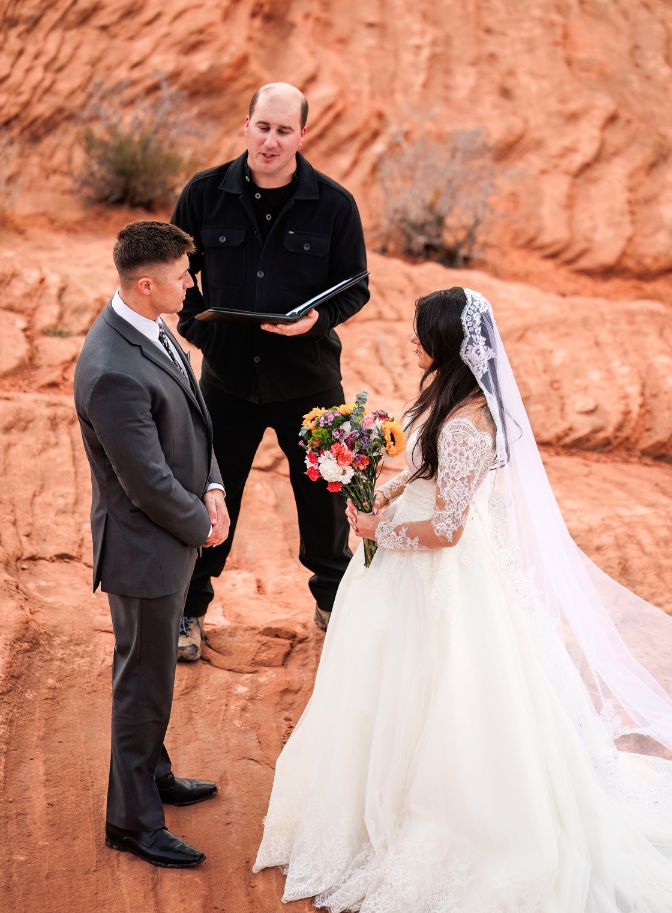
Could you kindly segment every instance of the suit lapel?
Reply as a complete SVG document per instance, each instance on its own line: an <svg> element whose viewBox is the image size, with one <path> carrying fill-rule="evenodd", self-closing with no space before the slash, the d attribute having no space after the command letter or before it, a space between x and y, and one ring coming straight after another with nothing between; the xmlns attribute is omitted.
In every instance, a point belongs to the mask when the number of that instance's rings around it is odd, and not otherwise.
<svg viewBox="0 0 672 913"><path fill-rule="evenodd" d="M115 312L110 302L103 314L105 320L130 343L140 347L142 354L171 377L197 408L208 429L209 437L212 433L201 396L196 396L177 366L171 361L167 353L163 355L151 341ZM191 377L196 381L189 365L188 370ZM182 351L178 344L177 351ZM195 384L195 390L199 386ZM173 341L174 337L170 334Z"/></svg>
<svg viewBox="0 0 672 913"><path fill-rule="evenodd" d="M188 353L184 351L172 332L165 323L163 325L167 334L170 338L174 345L191 381L195 398L204 417L207 425L210 446L212 446L212 439L213 433L209 413L201 392L199 384L193 371ZM181 383L185 384L183 378Z"/></svg>

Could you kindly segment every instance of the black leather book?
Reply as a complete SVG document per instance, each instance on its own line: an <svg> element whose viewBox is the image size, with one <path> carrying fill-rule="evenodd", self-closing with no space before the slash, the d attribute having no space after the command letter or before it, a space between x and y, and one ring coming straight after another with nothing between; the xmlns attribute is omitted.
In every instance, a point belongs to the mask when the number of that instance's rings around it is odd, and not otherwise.
<svg viewBox="0 0 672 913"><path fill-rule="evenodd" d="M263 313L240 310L217 308L211 308L196 315L196 320L209 321L219 321L254 324L258 325L263 323L276 324L288 324L295 323L312 309L353 286L369 275L369 271L363 271L355 276L342 281L292 309L285 314L279 313Z"/></svg>

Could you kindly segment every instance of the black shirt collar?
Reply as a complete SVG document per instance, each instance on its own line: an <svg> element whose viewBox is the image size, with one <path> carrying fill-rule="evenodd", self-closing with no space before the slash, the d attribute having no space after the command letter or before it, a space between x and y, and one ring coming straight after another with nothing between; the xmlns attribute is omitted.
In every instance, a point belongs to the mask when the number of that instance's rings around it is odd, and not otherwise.
<svg viewBox="0 0 672 913"><path fill-rule="evenodd" d="M297 163L296 176L290 196L294 199L319 199L318 187L314 169L301 153L297 152ZM248 153L246 151L231 163L220 186L221 190L241 196L246 186L252 181L247 164Z"/></svg>

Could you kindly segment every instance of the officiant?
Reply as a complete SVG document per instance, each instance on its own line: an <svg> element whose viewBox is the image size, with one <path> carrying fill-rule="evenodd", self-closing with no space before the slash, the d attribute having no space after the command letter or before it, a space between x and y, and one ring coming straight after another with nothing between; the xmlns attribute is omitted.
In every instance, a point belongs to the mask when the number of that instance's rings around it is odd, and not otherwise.
<svg viewBox="0 0 672 913"><path fill-rule="evenodd" d="M370 298L367 279L312 310L295 324L254 326L196 320L196 315L210 306L282 314L335 284L366 270L366 253L360 217L353 196L332 179L314 169L299 150L305 140L308 104L301 91L285 83L272 83L254 93L245 122L246 151L234 160L194 175L181 194L171 221L193 237L197 250L190 258L191 275L201 277L188 292L178 325L178 332L204 352L200 385L214 425L214 447L226 492L232 531L224 544L205 550L196 565L188 593L180 637L179 656L185 660L200 658L202 619L214 594L210 578L222 573L234 537L245 483L266 428L273 428L287 460L298 514L301 563L313 572L308 584L315 601L315 622L325 630L338 586L349 560L348 530L342 499L308 480L298 437L303 415L314 407L328 407L344 402L340 366L341 343L334 328L359 311Z"/></svg>

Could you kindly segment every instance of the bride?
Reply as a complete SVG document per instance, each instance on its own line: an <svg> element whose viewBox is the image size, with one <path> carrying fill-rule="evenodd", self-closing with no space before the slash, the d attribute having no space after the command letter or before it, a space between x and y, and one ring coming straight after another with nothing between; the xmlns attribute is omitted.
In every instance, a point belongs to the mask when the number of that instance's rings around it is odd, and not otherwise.
<svg viewBox="0 0 672 913"><path fill-rule="evenodd" d="M672 746L672 700L644 665L670 655L672 620L603 574L573 544L554 499L488 301L470 289L454 288L418 300L413 338L423 376L419 396L407 415L407 469L378 490L375 514L359 514L350 502L347 517L358 536L377 539L379 550L367 571L360 545L340 586L311 700L279 759L255 870L278 865L286 871L284 902L312 896L317 907L375 913L665 913L672 911L672 761L616 749L623 735L664 756Z"/></svg>

